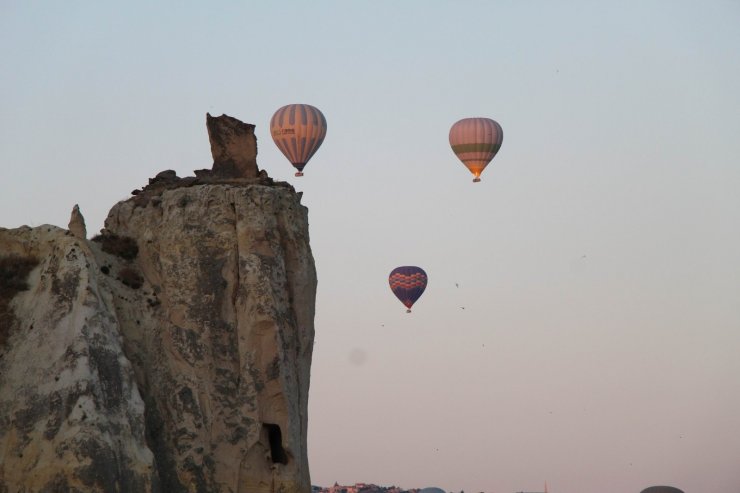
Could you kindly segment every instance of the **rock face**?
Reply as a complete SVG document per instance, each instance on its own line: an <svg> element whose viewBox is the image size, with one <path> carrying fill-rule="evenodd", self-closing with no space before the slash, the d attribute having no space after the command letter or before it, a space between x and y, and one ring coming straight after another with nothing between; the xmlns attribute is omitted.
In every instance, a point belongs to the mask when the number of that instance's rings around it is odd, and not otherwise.
<svg viewBox="0 0 740 493"><path fill-rule="evenodd" d="M145 395L150 443L157 459L163 491L185 491L189 485L198 484L198 491L309 491L308 468L305 448L308 381L313 340L313 320L316 277L308 241L306 212L293 192L282 187L214 185L203 185L166 191L143 206L132 200L115 205L106 222L107 232L137 239L139 250L135 267L145 280L142 288L115 300L126 346Z"/></svg>
<svg viewBox="0 0 740 493"><path fill-rule="evenodd" d="M111 295L105 288L105 276L99 272L91 245L51 225L0 231L0 253L39 259L39 264L31 273L27 281L29 289L15 295L11 303L15 320L4 319L9 336L0 352L0 492L114 491L150 491L157 485L153 454L145 442L144 405L135 381L133 369L123 352L119 323L116 317Z"/></svg>
<svg viewBox="0 0 740 493"><path fill-rule="evenodd" d="M89 242L52 226L0 231L0 256L12 253L36 255L41 261L28 278L30 289L16 295L10 303L16 315L4 348L0 346L0 492L45 491L259 492L310 492L310 481L306 451L307 405L312 350L316 275L309 244L307 211L292 188L260 179L256 170L252 179L201 182L168 175L110 210L102 236Z"/></svg>
<svg viewBox="0 0 740 493"><path fill-rule="evenodd" d="M257 176L258 170L256 161L257 147L256 138L254 134L254 125L247 124L227 115L216 117L207 114L207 127L211 145L211 151L214 159L213 172L217 176L236 178L252 178Z"/></svg>
<svg viewBox="0 0 740 493"><path fill-rule="evenodd" d="M76 237L82 239L87 239L87 234L85 221L80 211L79 207L76 203L71 213L70 220L68 226L68 230Z"/></svg>

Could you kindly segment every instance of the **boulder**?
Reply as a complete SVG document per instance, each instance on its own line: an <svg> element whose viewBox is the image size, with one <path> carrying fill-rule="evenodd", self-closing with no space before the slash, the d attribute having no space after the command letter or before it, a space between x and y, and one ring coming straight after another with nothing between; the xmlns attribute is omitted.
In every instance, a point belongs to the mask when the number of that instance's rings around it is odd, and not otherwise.
<svg viewBox="0 0 740 493"><path fill-rule="evenodd" d="M227 178L255 178L259 174L256 160L257 152L257 143L253 125L247 124L225 114L219 117L214 117L207 113L206 123L214 162L212 170L214 175Z"/></svg>

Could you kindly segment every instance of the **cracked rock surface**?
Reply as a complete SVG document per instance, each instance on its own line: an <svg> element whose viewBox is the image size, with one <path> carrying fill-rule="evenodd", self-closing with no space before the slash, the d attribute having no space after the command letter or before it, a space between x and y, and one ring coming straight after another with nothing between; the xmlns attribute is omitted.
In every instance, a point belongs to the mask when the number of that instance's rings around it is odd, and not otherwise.
<svg viewBox="0 0 740 493"><path fill-rule="evenodd" d="M0 253L37 257L41 261L28 278L29 289L18 293L11 302L15 320L3 319L9 337L0 349L0 492L56 492L151 491L157 484L152 452L146 443L144 403L138 390L132 366L124 353L119 323L102 275L98 272L92 245L53 225L0 231Z"/></svg>
<svg viewBox="0 0 740 493"><path fill-rule="evenodd" d="M114 299L125 343L145 396L149 442L156 456L163 491L185 491L186 485L198 485L198 491L310 491L306 452L307 402L314 331L313 327L316 275L308 240L307 213L292 190L258 185L201 185L164 191L160 199L141 207L133 200L116 204L105 222L108 232L138 239L139 252L135 262L145 281L141 289ZM270 444L279 435L279 448Z"/></svg>

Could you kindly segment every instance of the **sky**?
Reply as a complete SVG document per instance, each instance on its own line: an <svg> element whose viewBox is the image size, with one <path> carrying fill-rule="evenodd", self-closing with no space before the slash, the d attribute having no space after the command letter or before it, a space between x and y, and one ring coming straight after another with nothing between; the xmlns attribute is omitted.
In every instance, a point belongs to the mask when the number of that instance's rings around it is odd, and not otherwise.
<svg viewBox="0 0 740 493"><path fill-rule="evenodd" d="M546 480L551 493L636 493L653 484L670 484L688 493L740 493L740 1L440 1L124 2L0 2L0 226L67 225L72 206L79 203L91 236L101 229L109 208L162 169L175 169L181 177L212 164L204 114L227 114L256 125L260 167L304 192L318 277L316 332L309 402L309 460L313 485L369 483L494 493L541 490ZM303 102L320 108L328 122L327 137L300 179L269 138L269 120L279 106ZM503 146L477 185L449 148L448 128L459 119L476 116L492 117L504 128ZM398 265L419 265L430 275L428 289L409 315L388 289L387 276Z"/></svg>

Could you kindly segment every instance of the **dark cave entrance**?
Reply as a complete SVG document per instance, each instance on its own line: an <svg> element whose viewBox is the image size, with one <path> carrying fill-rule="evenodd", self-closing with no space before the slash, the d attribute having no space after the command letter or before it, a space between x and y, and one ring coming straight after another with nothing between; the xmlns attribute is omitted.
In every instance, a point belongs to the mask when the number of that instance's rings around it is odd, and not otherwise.
<svg viewBox="0 0 740 493"><path fill-rule="evenodd" d="M269 423L264 423L263 428L267 433L270 449L271 458L273 465L278 463L284 465L288 463L288 457L286 452L282 445L282 435L280 427L278 425Z"/></svg>

